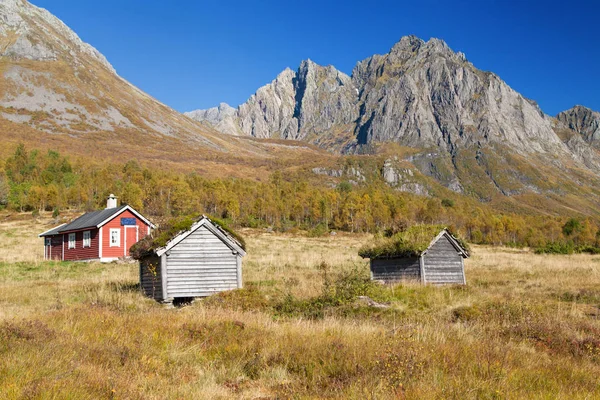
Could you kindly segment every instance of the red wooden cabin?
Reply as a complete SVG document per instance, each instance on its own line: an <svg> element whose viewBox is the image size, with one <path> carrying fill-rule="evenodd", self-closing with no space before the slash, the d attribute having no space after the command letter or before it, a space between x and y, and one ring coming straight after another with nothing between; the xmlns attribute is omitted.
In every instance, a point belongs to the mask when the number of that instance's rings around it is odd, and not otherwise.
<svg viewBox="0 0 600 400"><path fill-rule="evenodd" d="M44 256L46 260L99 260L103 262L108 262L125 257L129 257L129 250L132 245L150 233L155 226L138 212L128 205L117 206L116 198L111 194L108 200L106 209L87 213L68 223L39 234L39 236L44 238Z"/></svg>

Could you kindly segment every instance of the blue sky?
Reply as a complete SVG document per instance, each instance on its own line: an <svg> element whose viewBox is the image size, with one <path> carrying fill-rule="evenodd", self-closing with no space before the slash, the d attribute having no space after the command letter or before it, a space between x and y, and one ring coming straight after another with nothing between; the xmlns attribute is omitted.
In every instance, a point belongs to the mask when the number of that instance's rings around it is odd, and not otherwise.
<svg viewBox="0 0 600 400"><path fill-rule="evenodd" d="M445 1L435 0L413 1L297 1L190 1L107 0L97 1L65 0L31 0L33 4L46 8L61 19L83 39L101 51L123 77L166 104L180 111L212 107L222 101L237 106L286 67L296 68L303 59L310 58L319 64L332 65L349 74L357 61L378 53L385 53L404 35L414 34L426 40L434 36L445 40L454 51L463 51L476 67L494 72L523 95L537 101L546 113L553 115L576 104L581 104L600 111L600 1L562 1Z"/></svg>

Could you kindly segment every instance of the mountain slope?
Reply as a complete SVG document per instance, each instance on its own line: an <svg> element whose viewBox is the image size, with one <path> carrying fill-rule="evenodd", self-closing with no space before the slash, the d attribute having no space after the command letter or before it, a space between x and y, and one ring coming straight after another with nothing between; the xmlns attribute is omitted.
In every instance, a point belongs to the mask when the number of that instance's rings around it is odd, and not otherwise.
<svg viewBox="0 0 600 400"><path fill-rule="evenodd" d="M77 154L112 158L133 157L148 160L167 160L211 164L216 159L229 163L265 164L263 160L275 157L295 159L298 155L283 146L250 140L225 137L208 125L195 122L156 100L120 77L102 54L81 39L61 21L50 13L23 0L0 0L0 114L0 127L3 131L3 146L0 153L12 150L10 143L22 142L50 147ZM295 149L302 154L308 150L299 146ZM319 154L312 148L311 153Z"/></svg>
<svg viewBox="0 0 600 400"><path fill-rule="evenodd" d="M0 0L0 123L3 134L0 158L15 150L13 145L20 141L32 148L49 148L106 162L135 159L169 168L198 172L205 176L234 176L265 180L274 169L302 175L315 183L335 186L344 180L356 185L386 183L397 190L435 196L447 196L453 191L508 207L517 206L530 211L550 206L592 212L600 202L598 153L577 133L560 121L544 115L534 103L523 98L493 74L476 70L462 54L451 51L443 42L433 39L427 42L414 37L405 37L386 54L374 56L357 64L352 76L307 60L295 71L286 68L273 82L259 89L246 103L235 109L223 104L213 109L191 113L191 119L165 106L118 76L105 58L51 14L22 0Z"/></svg>

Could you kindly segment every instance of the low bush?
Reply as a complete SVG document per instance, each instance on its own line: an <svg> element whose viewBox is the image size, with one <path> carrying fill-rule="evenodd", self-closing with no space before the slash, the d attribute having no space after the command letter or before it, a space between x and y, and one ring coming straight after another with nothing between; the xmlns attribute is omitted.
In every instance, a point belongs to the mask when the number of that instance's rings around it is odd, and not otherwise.
<svg viewBox="0 0 600 400"><path fill-rule="evenodd" d="M600 254L600 247L593 246L589 245L576 245L572 242L549 242L544 245L535 249L535 254L560 254L564 255L585 253L592 254Z"/></svg>

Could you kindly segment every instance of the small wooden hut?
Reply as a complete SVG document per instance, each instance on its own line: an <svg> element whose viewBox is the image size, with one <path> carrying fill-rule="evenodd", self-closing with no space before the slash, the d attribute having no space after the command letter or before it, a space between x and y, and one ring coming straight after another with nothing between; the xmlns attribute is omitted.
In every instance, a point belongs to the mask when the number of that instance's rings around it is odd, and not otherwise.
<svg viewBox="0 0 600 400"><path fill-rule="evenodd" d="M365 247L358 253L364 258L370 258L371 278L389 283L406 280L415 280L423 283L442 284L466 284L463 259L469 257L466 243L452 235L447 229L434 226L421 225L412 227L390 238L370 246Z"/></svg>
<svg viewBox="0 0 600 400"><path fill-rule="evenodd" d="M141 289L146 296L151 297L158 301L169 303L178 298L205 297L219 292L242 287L242 257L246 255L243 243L219 225L203 215L200 220L196 221L186 230L177 234L160 247L154 249L152 244L141 252L139 248L133 250L142 253L136 256L139 260ZM140 246L144 247L143 241Z"/></svg>

